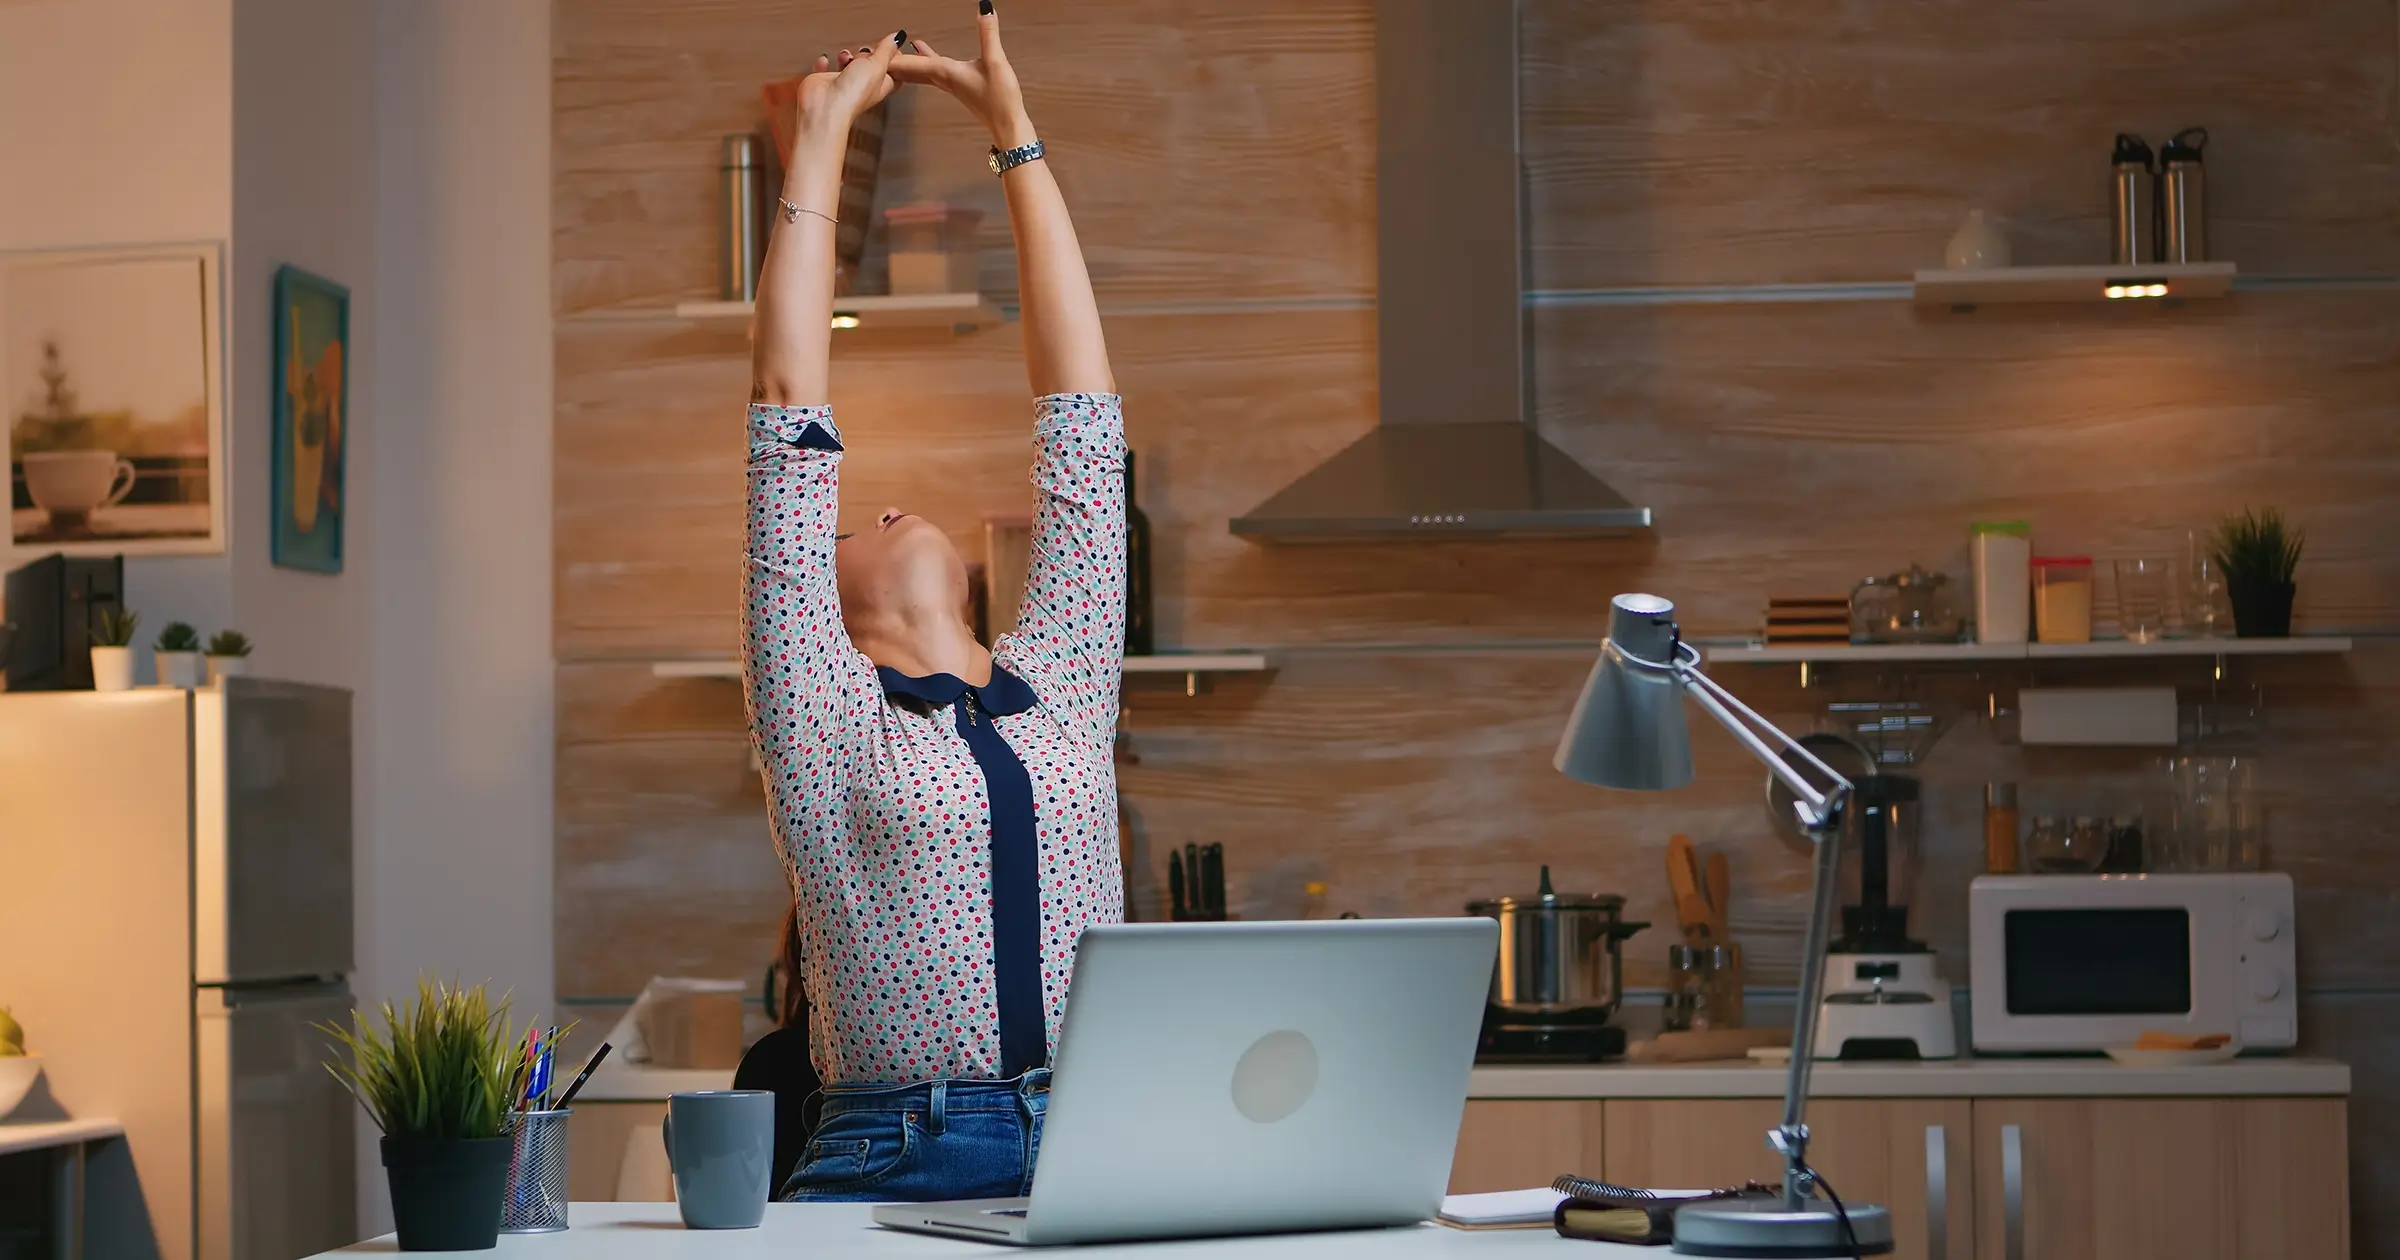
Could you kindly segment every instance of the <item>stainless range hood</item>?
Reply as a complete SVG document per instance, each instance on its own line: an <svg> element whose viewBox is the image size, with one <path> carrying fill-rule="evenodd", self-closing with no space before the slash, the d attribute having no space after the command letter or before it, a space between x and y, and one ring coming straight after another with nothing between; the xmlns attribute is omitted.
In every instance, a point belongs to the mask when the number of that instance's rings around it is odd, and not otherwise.
<svg viewBox="0 0 2400 1260"><path fill-rule="evenodd" d="M1620 535L1650 528L1650 509L1633 505L1539 435L1532 426L1518 112L1516 0L1377 0L1379 424L1375 430L1230 525L1235 534L1277 542L1524 536L1568 537Z"/></svg>

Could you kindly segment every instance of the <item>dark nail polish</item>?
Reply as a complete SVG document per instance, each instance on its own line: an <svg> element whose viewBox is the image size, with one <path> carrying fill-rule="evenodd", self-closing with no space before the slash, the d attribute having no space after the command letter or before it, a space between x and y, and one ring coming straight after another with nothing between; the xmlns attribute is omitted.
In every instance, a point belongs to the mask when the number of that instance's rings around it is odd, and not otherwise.
<svg viewBox="0 0 2400 1260"><path fill-rule="evenodd" d="M897 47L905 47L907 43L907 34L904 29L896 32L893 42Z"/></svg>
<svg viewBox="0 0 2400 1260"><path fill-rule="evenodd" d="M993 0L979 0L978 7L979 14L988 16L994 12Z"/></svg>

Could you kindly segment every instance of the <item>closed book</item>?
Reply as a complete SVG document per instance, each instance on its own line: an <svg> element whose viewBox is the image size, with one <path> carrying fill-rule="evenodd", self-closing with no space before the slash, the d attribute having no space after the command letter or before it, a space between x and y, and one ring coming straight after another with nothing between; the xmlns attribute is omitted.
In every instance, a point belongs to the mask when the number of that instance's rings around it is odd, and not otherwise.
<svg viewBox="0 0 2400 1260"><path fill-rule="evenodd" d="M1554 1229L1560 1236L1574 1239L1642 1245L1663 1245L1673 1241L1673 1216L1680 1208L1699 1202L1776 1196L1779 1191L1756 1182L1713 1190L1648 1190L1632 1189L1576 1177L1561 1177L1555 1186L1569 1195L1554 1211Z"/></svg>

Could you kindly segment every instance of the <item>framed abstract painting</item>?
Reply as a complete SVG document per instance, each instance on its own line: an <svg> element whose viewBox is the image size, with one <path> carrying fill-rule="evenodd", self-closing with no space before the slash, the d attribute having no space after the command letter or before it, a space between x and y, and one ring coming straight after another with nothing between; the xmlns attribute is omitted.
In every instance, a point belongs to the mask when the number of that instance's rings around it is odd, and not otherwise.
<svg viewBox="0 0 2400 1260"><path fill-rule="evenodd" d="M342 572L347 422L346 363L349 356L349 294L347 288L287 264L275 276L271 557L274 565L329 574Z"/></svg>

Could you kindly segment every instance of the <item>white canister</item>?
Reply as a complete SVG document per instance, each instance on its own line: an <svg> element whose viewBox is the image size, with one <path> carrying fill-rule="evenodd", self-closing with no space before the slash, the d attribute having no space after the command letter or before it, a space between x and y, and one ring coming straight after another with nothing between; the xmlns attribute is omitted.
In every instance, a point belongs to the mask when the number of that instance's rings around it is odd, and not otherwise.
<svg viewBox="0 0 2400 1260"><path fill-rule="evenodd" d="M1988 644L2022 644L2029 640L2031 555L2030 524L2024 521L1973 522L1970 527L1970 556L1973 574L1977 642Z"/></svg>

